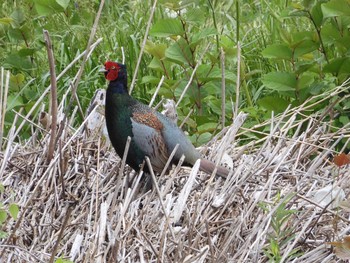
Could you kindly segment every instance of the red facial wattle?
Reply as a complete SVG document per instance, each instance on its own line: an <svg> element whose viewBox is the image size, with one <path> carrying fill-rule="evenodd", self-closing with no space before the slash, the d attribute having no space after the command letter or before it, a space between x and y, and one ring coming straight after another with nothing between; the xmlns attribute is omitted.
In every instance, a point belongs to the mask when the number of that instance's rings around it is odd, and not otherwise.
<svg viewBox="0 0 350 263"><path fill-rule="evenodd" d="M120 69L119 65L116 63L111 61L107 61L104 66L105 66L106 74L106 79L110 81L113 81L117 79L118 78L118 74Z"/></svg>

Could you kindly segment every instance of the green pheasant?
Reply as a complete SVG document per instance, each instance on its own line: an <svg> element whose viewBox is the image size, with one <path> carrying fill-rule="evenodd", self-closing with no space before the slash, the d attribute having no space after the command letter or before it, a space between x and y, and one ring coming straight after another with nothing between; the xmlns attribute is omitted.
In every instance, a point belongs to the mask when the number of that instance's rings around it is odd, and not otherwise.
<svg viewBox="0 0 350 263"><path fill-rule="evenodd" d="M215 167L214 163L201 157L199 153L192 144L180 128L171 120L162 114L147 106L141 103L129 95L127 88L127 73L126 66L119 63L109 61L105 63L103 72L109 83L106 94L105 113L107 128L110 140L118 155L123 156L128 136L132 137L126 161L126 163L138 172L147 155L149 157L153 170L158 173L161 173L170 155L177 144L179 145L172 162L177 163L183 154L185 158L184 164L192 166L200 158L200 170L210 174L214 171ZM225 178L229 174L229 170L221 166L217 166L217 175ZM145 164L144 171L149 172Z"/></svg>

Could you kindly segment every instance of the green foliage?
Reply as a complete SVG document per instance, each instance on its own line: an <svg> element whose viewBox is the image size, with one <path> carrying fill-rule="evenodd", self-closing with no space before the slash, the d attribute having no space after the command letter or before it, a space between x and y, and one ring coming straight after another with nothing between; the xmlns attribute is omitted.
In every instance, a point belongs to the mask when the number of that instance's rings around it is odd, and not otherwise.
<svg viewBox="0 0 350 263"><path fill-rule="evenodd" d="M159 37L165 37L181 35L185 33L183 29L183 27L180 21L175 19L159 19L153 26L150 32L150 36L151 35Z"/></svg>
<svg viewBox="0 0 350 263"><path fill-rule="evenodd" d="M280 91L280 92L287 91L294 91L296 88L297 84L297 80L295 75L291 73L285 72L270 72L264 76L262 80L263 84L273 90Z"/></svg>
<svg viewBox="0 0 350 263"><path fill-rule="evenodd" d="M207 17L207 14L210 9L209 3L201 0L201 4L184 2L174 4L170 4L170 1L166 1L162 4L165 8L165 13L172 18L158 20L152 27L150 31L150 37L145 49L152 58L148 66L159 73L158 78L154 78L154 73L150 76L144 76L143 83L148 84L153 84L160 81L161 75L165 76L164 84L159 93L161 95L169 97L177 101L181 94L193 75L193 80L190 84L188 91L185 95L178 112L180 121L184 119L192 108L196 114L190 116L187 129L190 128L194 135L191 138L194 143L199 145L208 141L218 128L218 124L221 113L221 92L222 72L220 64L220 48L231 50L234 46L231 40L229 49L227 46L230 41L223 35L223 46L217 45L219 37L217 25L213 23L213 17ZM231 69L225 73L225 82L229 85L233 86L237 78ZM235 52L226 52L227 61L234 58ZM224 95L229 101L233 96L232 88ZM231 111L230 106L227 111ZM232 117L232 112L228 114Z"/></svg>
<svg viewBox="0 0 350 263"><path fill-rule="evenodd" d="M294 105L299 105L312 95L321 94L325 89L329 89L340 84L350 76L349 51L349 39L350 35L348 30L343 30L349 26L348 12L349 3L346 1L330 0L332 1L301 1L297 3L293 3L281 12L281 18L288 24L290 20L303 26L295 27L281 27L279 43L272 43L262 50L262 55L276 64L276 72L268 72L263 75L262 80L263 84L270 92L273 96L285 99Z"/></svg>
<svg viewBox="0 0 350 263"><path fill-rule="evenodd" d="M281 248L287 244L293 241L295 237L294 230L291 226L292 224L289 222L293 220L294 216L298 211L288 208L289 202L293 197L295 195L290 195L285 198L281 204L281 197L279 193L276 194L275 200L272 206L268 203L262 202L258 205L267 213L269 213L272 207L278 205L277 209L272 213L271 218L270 227L273 229L270 231L268 242L264 251L265 255L269 258L270 262L280 262L282 258L281 252ZM298 249L294 249L289 253L288 259L291 259L301 254Z"/></svg>
<svg viewBox="0 0 350 263"><path fill-rule="evenodd" d="M9 212L11 216L14 220L17 220L18 212L19 212L19 208L17 204L10 204L9 208Z"/></svg>
<svg viewBox="0 0 350 263"><path fill-rule="evenodd" d="M11 219L17 220L19 209L18 205L14 203L12 203L8 205L6 205L1 202L0 203L0 228L3 229L3 227L6 223L9 218L13 218ZM0 230L0 239L6 238L8 236L7 232ZM5 191L4 185L0 184L0 195L3 195Z"/></svg>
<svg viewBox="0 0 350 263"><path fill-rule="evenodd" d="M57 258L59 259L55 260L55 263L73 263L73 261L64 259L62 258Z"/></svg>
<svg viewBox="0 0 350 263"><path fill-rule="evenodd" d="M179 122L193 110L185 128L191 135L192 141L197 145L207 142L219 128L222 114L221 102L224 95L226 103L226 125L231 124L233 104L236 100L237 45L239 40L241 49L239 109L250 114L245 125L250 127L270 117L272 112L281 113L290 103L294 106L300 105L311 96L319 94L340 84L349 77L350 67L349 2L345 0L297 1L268 1L160 0L157 5L133 95L144 102L148 102L163 75L166 77L158 95L178 101L193 73L193 79L178 108ZM53 42L57 73L61 71L79 54L85 49L99 1L43 0L4 0L0 5L0 65L11 71L11 76L8 105L6 118L8 131L14 116L13 110L27 112L49 84L48 61L42 34L44 28L49 31ZM148 21L152 1L130 1L122 0L117 3L106 0L96 36L104 39L88 61L78 91L79 102L85 110L95 90L106 85L105 81L96 70L108 59L122 61L121 46L124 50L130 79L133 74ZM66 72L58 84L60 99L70 86L79 65ZM335 106L339 112L334 119L328 119L335 127L347 124L348 108L343 102ZM224 54L226 93L221 95L222 75L221 50ZM20 134L24 138L31 135L28 127ZM326 100L323 105L310 110L310 114L329 104ZM39 109L35 109L32 118L37 120ZM81 122L83 116L78 116L77 123Z"/></svg>

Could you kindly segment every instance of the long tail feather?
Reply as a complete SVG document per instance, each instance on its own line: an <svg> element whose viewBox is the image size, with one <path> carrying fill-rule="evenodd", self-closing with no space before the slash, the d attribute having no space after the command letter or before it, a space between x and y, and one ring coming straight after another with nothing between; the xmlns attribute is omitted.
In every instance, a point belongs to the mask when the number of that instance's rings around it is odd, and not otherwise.
<svg viewBox="0 0 350 263"><path fill-rule="evenodd" d="M200 170L209 174L212 174L216 166L217 168L216 175L221 177L225 179L226 179L230 171L226 168L222 166L218 165L217 167L216 164L213 162L202 158L201 161L200 166Z"/></svg>

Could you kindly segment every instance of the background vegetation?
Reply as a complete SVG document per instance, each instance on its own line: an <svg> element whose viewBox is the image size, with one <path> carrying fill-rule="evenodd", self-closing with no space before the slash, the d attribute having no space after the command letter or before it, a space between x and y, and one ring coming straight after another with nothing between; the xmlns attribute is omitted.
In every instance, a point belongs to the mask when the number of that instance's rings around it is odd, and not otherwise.
<svg viewBox="0 0 350 263"><path fill-rule="evenodd" d="M144 102L148 102L163 74L165 79L158 95L178 101L181 94L193 74L193 81L177 109L180 122L193 110L186 124L193 142L198 145L207 142L221 126L222 76L224 70L225 88L225 125L231 124L237 100L239 109L250 114L246 126L252 126L270 117L272 110L275 114L285 110L289 104L296 106L301 104L312 95L320 94L340 84L350 76L350 5L348 0L315 1L261 0L240 1L190 0L180 1L160 0L157 4L152 24L132 95ZM81 0L4 0L0 6L0 65L11 72L11 79L7 111L8 130L14 117L14 110L26 113L50 83L47 55L43 38L43 29L48 30L53 41L57 72L62 71L73 59L85 49L99 1ZM125 54L125 60L131 81L145 33L152 5L151 1L118 1L106 0L96 36L103 37L103 41L89 59L77 92L80 104L86 109L95 90L107 86L104 79L97 71L106 60L122 60L122 47ZM337 103L338 97L310 109L310 114L334 102L334 107L328 118L335 128L349 122L348 111L350 102ZM68 90L78 66L65 73L58 83L60 97ZM236 91L238 63L240 66L239 95ZM26 133L21 134L22 138L29 137L30 131L29 127ZM37 109L32 117L36 120L41 109Z"/></svg>
<svg viewBox="0 0 350 263"><path fill-rule="evenodd" d="M306 0L302 1L280 0L182 0L158 0L147 39L143 47L153 1L106 0L98 26L96 38L103 38L88 60L74 100L82 109L72 124L80 126L91 99L97 89L106 88L106 80L97 72L106 60L122 61L124 53L130 81L133 77L138 59L144 48L132 95L147 104L164 76L157 100L170 97L178 103L179 123L189 116L185 127L196 146L208 142L222 126L231 124L237 109L250 114L244 125L250 128L284 111L286 115L249 130L244 128L239 141L261 138L257 143L265 142L257 155L251 155L236 164L240 178L233 176L221 185L204 184L192 193L193 218L203 218L203 213L214 223L230 221L244 215L241 223L213 228L223 239L216 251L209 249L212 261L229 251L237 258L263 255L257 250L252 254L252 245L262 248L264 255L272 262L279 262L301 256L313 262L319 262L309 257L309 249L319 255L318 245L324 247L324 240L334 240L348 232L348 210L330 210L329 204L309 200L309 192L322 195L338 176L338 182L347 192L348 184L340 184L348 181L339 167L350 162L349 155L338 155L337 173L326 160L331 151L346 148L337 139L349 138L347 126L349 122L349 94L341 88L333 89L350 77L350 0ZM142 208L149 213L146 222L143 216L135 219L136 211L125 209L132 199L120 197L125 207L114 205L116 193L124 194L124 186L129 184L128 177L110 183L109 179L115 172L116 162L96 145L75 133L57 152L56 159L47 167L45 150L25 152L12 150L14 134L8 133L17 113L28 114L50 83L49 66L42 30L48 30L53 43L57 74L86 49L91 29L101 1L94 0L1 0L0 5L0 66L11 72L4 137L8 142L4 152L1 173L0 194L0 239L14 236L23 218L40 218L39 233L49 233L47 238L38 238L31 243L32 235L24 222L21 226L23 235L18 234L18 238L36 246L41 253L49 248L53 261L58 246L51 248L61 237L51 218L55 219L70 234L65 237L60 255L69 255L72 231L92 237L94 250L87 241L82 251L92 251L91 258L96 258L94 253L101 255L98 244L108 245L105 256L112 250L102 237L97 244L95 231L99 222L99 213L85 205L84 218L80 206L76 205L71 215L95 223L94 229L75 224L67 229L63 219L71 217L64 208L69 197L85 195L99 208L106 200L113 200L111 214L123 214L133 225L150 231L155 247L164 248L164 237L155 223L158 218L153 200ZM58 82L59 101L64 101L63 109L74 109L67 105L71 94L72 84L80 65L74 64ZM183 240L190 240L194 233L200 233L203 244L211 243L209 227L203 229L203 220L188 220ZM31 120L37 123L42 110L49 111L49 97L35 109L16 140L28 139L34 129ZM221 193L229 198L225 205L212 208L212 193ZM29 145L46 145L49 135L40 140L32 136ZM139 251L135 242L125 242L125 251ZM233 149L232 142L236 134L226 133L224 140ZM180 185L172 174L166 185ZM308 99L315 95L321 95L313 105ZM176 191L171 190L173 201L180 200ZM185 249L174 258L194 252ZM119 217L112 217L111 224L120 224ZM132 232L127 230L130 240L136 240ZM276 136L266 136L272 126L272 134L281 133ZM93 161L86 161L85 156L92 156ZM200 252L201 242L197 243L196 250ZM55 262L68 262L63 257ZM63 155L66 148L70 149L67 156ZM40 206L32 208L37 199ZM170 242L169 255L174 251ZM119 229L120 236L127 236Z"/></svg>

